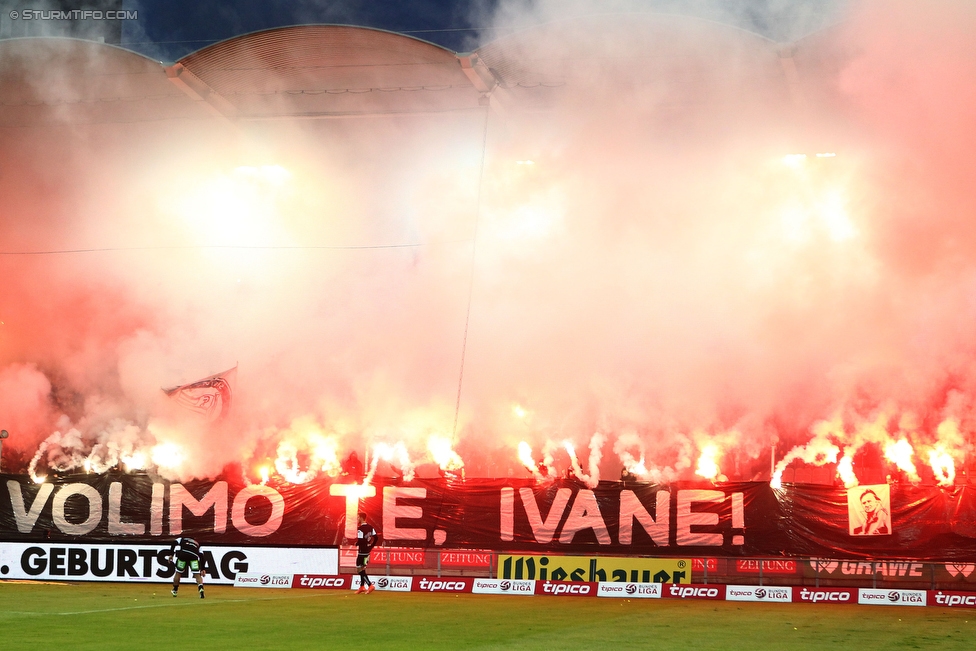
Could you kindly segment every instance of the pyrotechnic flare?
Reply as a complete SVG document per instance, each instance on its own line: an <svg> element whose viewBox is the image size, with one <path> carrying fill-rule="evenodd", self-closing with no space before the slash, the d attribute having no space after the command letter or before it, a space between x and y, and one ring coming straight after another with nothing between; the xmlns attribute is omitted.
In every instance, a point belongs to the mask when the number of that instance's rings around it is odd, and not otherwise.
<svg viewBox="0 0 976 651"><path fill-rule="evenodd" d="M520 461L533 475L537 481L542 481L554 479L550 473L551 466L546 466L544 462L537 463L534 459L531 447L527 442L523 441L518 444L518 456Z"/></svg>
<svg viewBox="0 0 976 651"><path fill-rule="evenodd" d="M695 474L710 480L715 481L719 474L718 459L722 456L719 447L713 443L708 443L702 447Z"/></svg>
<svg viewBox="0 0 976 651"><path fill-rule="evenodd" d="M838 463L837 469L837 473L843 482L846 488L856 487L859 483L853 468L853 451L849 448L844 450L844 455Z"/></svg>
<svg viewBox="0 0 976 651"><path fill-rule="evenodd" d="M263 104L276 135L264 147L242 131L184 118L197 109L188 98L145 96L152 62L131 60L139 74L117 73L131 54L108 47L56 39L3 40L0 93L22 104L0 111L0 243L0 414L11 433L3 452L34 477L80 469L141 468L183 480L214 476L243 459L249 475L268 458L296 482L329 473L348 450L372 450L367 469L388 454L411 477L409 451L451 468L463 459L468 474L506 472L512 461L510 436L541 452L542 461L523 462L537 477L564 460L549 438L580 440L597 429L615 439L614 451L626 469L648 481L692 480L742 466L740 479L766 470L771 428L788 453L773 470L775 486L789 463L834 464L847 485L857 484L853 459L867 445L891 452L911 478L920 462L898 450L898 438L910 443L941 484L963 469L974 428L976 335L962 325L972 322L976 199L968 181L976 175L972 40L976 19L967 2L818 3L857 5L835 26L783 47L731 25L647 14L567 20L565 1L528 2L535 24L481 50L498 82L487 111L417 111L404 130L401 116L431 102L466 102L465 91L382 93L393 118L306 121L275 112L292 102L342 102L342 113L377 114L377 93L279 96ZM350 88L440 88L437 66L351 67ZM229 387L182 385L167 400L158 390L176 373L202 377L237 360L249 371L234 387L234 410L228 416ZM192 429L173 418L175 399L183 399L203 417L221 417L221 427ZM321 440L280 427L305 413L321 424ZM592 442L586 473L573 453L568 464L592 482L599 478L599 447ZM224 50L228 67L247 68L247 37ZM304 69L309 88L328 88L334 68ZM689 433L740 430L741 440L704 442ZM296 57L288 38L265 45L281 61ZM837 413L845 425L821 438L814 424ZM79 84L96 99L142 98L139 102L76 102ZM157 180L173 168L181 170L180 192ZM428 442L431 432L452 432L450 445ZM896 415L912 412L919 423L891 426ZM379 441L402 441L400 452L372 448ZM262 90L241 77L241 98ZM338 44L336 59L361 56ZM495 102L514 83L518 96Z"/></svg>
<svg viewBox="0 0 976 651"><path fill-rule="evenodd" d="M454 472L463 471L464 463L460 456L453 449L453 444L450 438L434 435L428 438L427 447L435 463L445 472Z"/></svg>
<svg viewBox="0 0 976 651"><path fill-rule="evenodd" d="M407 451L405 444L401 441L391 446L382 442L374 444L372 459L369 466L369 470L364 481L364 485L371 484L381 460L390 463L395 471L401 473L404 481L411 481L414 476L414 466Z"/></svg>
<svg viewBox="0 0 976 651"><path fill-rule="evenodd" d="M531 445L524 441L520 441L517 447L518 457L521 463L529 470L534 470L537 465L532 455Z"/></svg>
<svg viewBox="0 0 976 651"><path fill-rule="evenodd" d="M692 438L697 445L700 451L695 473L712 481L727 481L726 475L720 473L719 463L727 449L731 448L738 443L741 435L736 429L711 435L699 430L693 433Z"/></svg>
<svg viewBox="0 0 976 651"><path fill-rule="evenodd" d="M167 471L178 472L185 459L185 454L181 447L175 443L162 443L153 447L151 451L151 457L154 464L163 472Z"/></svg>
<svg viewBox="0 0 976 651"><path fill-rule="evenodd" d="M147 462L147 458L145 453L141 451L137 451L127 455L121 455L120 458L122 464L127 470L134 471L146 469Z"/></svg>
<svg viewBox="0 0 976 651"><path fill-rule="evenodd" d="M302 470L299 463L298 456L298 451L295 445L289 441L282 441L277 448L277 456L274 462L276 471L285 481L295 484L301 484L305 483L314 475L314 471L308 469Z"/></svg>
<svg viewBox="0 0 976 651"><path fill-rule="evenodd" d="M874 420L863 420L856 425L853 434L848 436L843 448L843 455L837 467L837 474L848 488L859 485L859 481L855 474L853 460L858 451L865 445L870 443L885 447L890 441L890 435L887 430L887 424L890 419L890 407L885 407Z"/></svg>
<svg viewBox="0 0 976 651"><path fill-rule="evenodd" d="M822 466L828 463L836 463L840 448L831 441L830 437L844 437L843 426L839 418L831 421L821 421L813 426L814 437L807 444L794 447L777 463L771 481L771 486L778 489L782 487L782 475L787 466L795 460L799 459L806 463L817 466Z"/></svg>
<svg viewBox="0 0 976 651"><path fill-rule="evenodd" d="M626 433L618 436L614 444L613 450L620 460L625 470L630 473L639 478L646 478L648 471L645 465L645 457L642 439L634 434L630 433ZM635 449L638 452L639 458L635 458L634 454L630 451Z"/></svg>
<svg viewBox="0 0 976 651"><path fill-rule="evenodd" d="M294 419L288 428L278 431L273 436L279 439L274 466L278 475L288 482L297 484L306 483L320 474L336 477L341 469L337 451L338 441L336 436L324 434L315 420L309 417Z"/></svg>
<svg viewBox="0 0 976 651"><path fill-rule="evenodd" d="M642 480L657 483L667 483L677 480L682 477L683 471L691 467L692 463L691 459L693 448L693 444L690 438L684 435L676 435L675 440L678 446L678 460L671 466L658 467L653 465L649 467L646 459L645 444L641 438L635 434L628 432L618 436L617 440L614 445L614 450L626 470ZM631 450L638 452L639 457L635 457Z"/></svg>
<svg viewBox="0 0 976 651"><path fill-rule="evenodd" d="M544 474L548 474L549 477L555 479L556 477L556 469L554 456L561 447L557 442L551 439L546 439L542 446L542 459L539 464L539 470Z"/></svg>
<svg viewBox="0 0 976 651"><path fill-rule="evenodd" d="M912 460L914 451L907 439L903 438L896 441L890 441L885 444L884 451L885 458L893 463L908 476L909 480L915 483L920 481L915 464Z"/></svg>
<svg viewBox="0 0 976 651"><path fill-rule="evenodd" d="M939 486L953 486L955 478L954 459L940 444L929 450L929 462Z"/></svg>
<svg viewBox="0 0 976 651"><path fill-rule="evenodd" d="M600 464L602 460L602 450L607 437L597 431L591 438L589 445L590 454L588 459L589 479L587 483L590 488L596 487L600 480Z"/></svg>
<svg viewBox="0 0 976 651"><path fill-rule="evenodd" d="M963 452L965 441L959 429L959 421L954 418L948 418L939 424L937 431L937 443L931 447L928 454L929 462L938 483L944 486L950 486L954 484L956 471L955 467L957 461L961 462L964 457Z"/></svg>
<svg viewBox="0 0 976 651"><path fill-rule="evenodd" d="M583 474L577 457L576 456L574 445L569 441L564 441L563 446L569 457L571 466L575 475L578 477Z"/></svg>
<svg viewBox="0 0 976 651"><path fill-rule="evenodd" d="M599 483L600 479L599 464L602 457L602 447L605 441L605 437L599 433L595 433L591 438L589 446L590 452L588 463L588 472L583 471L575 451L573 444L569 441L564 441L564 447L568 453L572 469L574 475L590 488L595 488Z"/></svg>
<svg viewBox="0 0 976 651"><path fill-rule="evenodd" d="M40 476L37 471L38 463L46 457L48 468L57 471L65 471L78 468L83 466L85 459L80 452L83 446L81 432L74 428L69 428L66 432L56 431L41 443L29 464L28 471L31 477L37 482ZM63 424L70 424L65 417L62 421Z"/></svg>

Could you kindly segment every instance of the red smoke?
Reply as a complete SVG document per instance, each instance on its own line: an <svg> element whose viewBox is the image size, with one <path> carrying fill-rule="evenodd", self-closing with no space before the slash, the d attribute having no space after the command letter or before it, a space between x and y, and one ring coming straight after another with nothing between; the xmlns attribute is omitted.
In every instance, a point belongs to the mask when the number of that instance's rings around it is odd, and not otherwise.
<svg viewBox="0 0 976 651"><path fill-rule="evenodd" d="M505 112L481 113L387 119L245 123L234 128L204 120L77 123L87 105L61 107L48 128L5 128L0 150L4 218L0 222L0 426L10 430L4 462L20 471L55 430L87 459L101 443L123 456L170 442L183 447L184 465L157 469L175 477L210 476L237 462L257 481L257 465L282 457L285 470L336 471L324 456L404 441L411 465L433 460L429 436L452 438L469 475L524 473L516 448L523 439L561 471L575 464L561 443L575 443L577 469L591 478L588 444L596 432L606 439L599 466L605 479L640 461L654 481L693 477L703 449L727 478L767 477L771 445L782 455L812 439L854 451L902 436L913 443L921 467L924 446L943 440L963 464L974 428L976 244L973 143L976 138L976 10L967 2L863 2L839 25L780 49L752 35L691 19L638 16L566 21L497 41L494 55L523 63L525 84L499 91ZM219 429L193 424L164 400L160 388L197 380L237 364L232 418ZM82 82L66 64L20 49L22 93L68 92ZM88 72L103 61L93 49Z"/></svg>

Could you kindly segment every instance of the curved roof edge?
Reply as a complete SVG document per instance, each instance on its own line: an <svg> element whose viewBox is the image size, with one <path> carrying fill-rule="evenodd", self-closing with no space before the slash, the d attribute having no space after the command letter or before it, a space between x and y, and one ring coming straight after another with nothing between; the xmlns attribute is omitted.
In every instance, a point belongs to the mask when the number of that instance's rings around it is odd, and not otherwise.
<svg viewBox="0 0 976 651"><path fill-rule="evenodd" d="M215 42L188 53L181 57L178 61L182 61L200 54L205 51L237 40L241 40L261 34L266 34L271 32L292 30L297 28L320 27L337 27L383 33L428 45L456 57L458 53L435 43L419 38L398 32L377 28L355 25L331 23L304 23L257 30L234 36Z"/></svg>
<svg viewBox="0 0 976 651"><path fill-rule="evenodd" d="M594 17L632 16L663 17L684 20L691 22L709 24L719 28L740 32L745 35L776 45L797 44L806 39L837 27L845 21L839 21L826 25L793 41L781 42L739 26L712 19L671 12L641 11L633 12L598 12L569 17L525 27L481 44L471 52L476 52L481 49L517 36L547 27ZM219 40L185 54L176 61L192 57L212 48L261 34L307 27L338 27L383 33L424 44L455 56L463 55L470 52L456 52L436 43L411 35L384 29L358 25L334 23L301 23L252 31ZM0 39L0 48L4 42L21 41L72 41L119 50L162 65L176 63L155 59L125 46L72 37L52 36L26 36Z"/></svg>
<svg viewBox="0 0 976 651"><path fill-rule="evenodd" d="M147 56L143 54L120 45L73 37L61 36L25 36L23 37L13 37L0 39L0 48L2 48L4 43L19 41L40 41L73 42L82 43L96 47L121 51L135 56L158 65L163 65L164 62Z"/></svg>
<svg viewBox="0 0 976 651"><path fill-rule="evenodd" d="M844 20L838 20L836 21L825 25L807 34L792 41L792 45L799 45L805 41L824 36L824 35L833 30L838 29L848 21Z"/></svg>

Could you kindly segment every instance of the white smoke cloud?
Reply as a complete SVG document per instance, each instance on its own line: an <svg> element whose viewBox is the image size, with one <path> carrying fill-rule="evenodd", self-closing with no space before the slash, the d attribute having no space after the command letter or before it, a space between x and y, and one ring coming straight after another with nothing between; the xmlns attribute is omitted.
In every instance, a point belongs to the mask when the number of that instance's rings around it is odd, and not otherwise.
<svg viewBox="0 0 976 651"><path fill-rule="evenodd" d="M613 443L613 457L591 448L585 476L614 477L622 465L656 482L691 477L707 444L720 445L719 474L749 478L764 470L774 435L804 460L817 423L840 414L833 445L877 445L902 430L919 446L939 442L965 450L974 428L973 264L971 120L976 69L965 53L973 17L966 5L942 1L920 13L911 3L859 3L846 23L799 43L794 57L807 108L794 104L778 48L766 40L710 21L648 15L552 21L597 12L597 5L502 4L489 19L498 25L540 25L485 48L483 61L512 64L506 116L482 113L389 120L251 123L233 128L199 120L78 125L91 106L58 107L59 130L11 129L0 145L0 189L10 201L0 231L5 253L93 249L85 253L2 255L0 386L28 399L0 398L0 415L16 424L9 445L30 459L38 450L52 469L92 459L104 465L141 450L168 477L212 476L237 463L255 481L255 466L284 455L295 472L326 471L307 432L335 442L335 457L388 445L405 473L427 458L430 436L454 441L468 476L522 473L515 446L526 439L553 464L572 464L553 441L584 441L596 430ZM238 365L230 420L209 429L181 415L160 391ZM831 11L790 14L784 4L769 3L765 9L787 34L832 21ZM736 25L762 18L715 2L690 13ZM54 69L28 86L70 92L89 83ZM167 443L183 449L181 468L165 463ZM958 437L938 428L950 416L958 425ZM602 6L604 14L641 6Z"/></svg>

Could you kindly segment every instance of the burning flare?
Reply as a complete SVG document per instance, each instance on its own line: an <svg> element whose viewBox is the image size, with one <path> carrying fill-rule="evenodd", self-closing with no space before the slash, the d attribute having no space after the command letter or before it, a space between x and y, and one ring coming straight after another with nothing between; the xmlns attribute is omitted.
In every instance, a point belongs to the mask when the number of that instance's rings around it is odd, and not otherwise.
<svg viewBox="0 0 976 651"><path fill-rule="evenodd" d="M839 420L831 421L820 421L814 427L814 437L807 444L795 447L776 464L771 483L772 487L778 489L782 487L782 475L787 466L796 459L800 459L806 463L817 466L822 466L828 463L836 463L840 448L831 441L829 437L843 434L843 427Z"/></svg>
<svg viewBox="0 0 976 651"><path fill-rule="evenodd" d="M590 452L588 463L588 472L584 472L578 459L573 444L569 441L564 441L564 447L569 456L572 469L575 476L582 481L590 488L594 488L599 484L600 478L599 464L602 458L602 447L605 443L606 437L599 433L595 433L591 438L589 446Z"/></svg>
<svg viewBox="0 0 976 651"><path fill-rule="evenodd" d="M518 446L518 456L520 461L533 475L537 481L543 481L547 479L552 479L549 476L549 469L544 461L537 463L534 459L531 447L527 441L521 441Z"/></svg>
<svg viewBox="0 0 976 651"><path fill-rule="evenodd" d="M153 447L151 451L151 457L154 464L161 469L165 469L178 470L184 461L185 455L182 448L178 445L174 443L162 443Z"/></svg>
<svg viewBox="0 0 976 651"><path fill-rule="evenodd" d="M837 473L843 482L846 488L851 488L857 486L859 482L855 474L853 467L853 452L845 451L844 455L838 464Z"/></svg>
<svg viewBox="0 0 976 651"><path fill-rule="evenodd" d="M428 440L427 447L435 463L443 470L447 472L454 472L463 470L464 463L460 456L453 449L453 442L447 437L432 435Z"/></svg>
<svg viewBox="0 0 976 651"><path fill-rule="evenodd" d="M701 453L697 463L695 474L710 480L714 482L719 475L719 469L718 462L721 457L721 450L715 443L708 443L701 449Z"/></svg>
<svg viewBox="0 0 976 651"><path fill-rule="evenodd" d="M887 442L884 448L884 454L885 458L893 463L902 471L906 473L911 481L916 483L920 481L915 464L912 460L914 451L907 439L903 438L896 441L891 441Z"/></svg>
<svg viewBox="0 0 976 651"><path fill-rule="evenodd" d="M411 481L414 477L414 467L404 442L400 441L393 445L378 443L373 446L373 454L368 473L364 481L364 485L371 484L380 460L390 463L394 470L400 472L405 481Z"/></svg>

